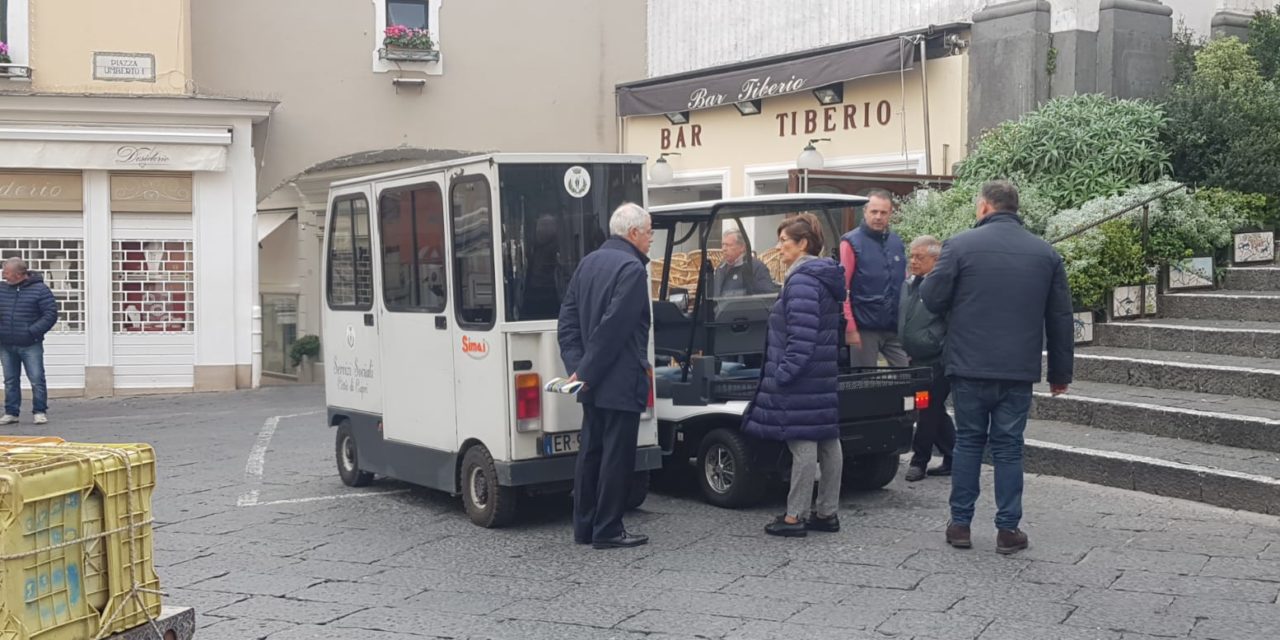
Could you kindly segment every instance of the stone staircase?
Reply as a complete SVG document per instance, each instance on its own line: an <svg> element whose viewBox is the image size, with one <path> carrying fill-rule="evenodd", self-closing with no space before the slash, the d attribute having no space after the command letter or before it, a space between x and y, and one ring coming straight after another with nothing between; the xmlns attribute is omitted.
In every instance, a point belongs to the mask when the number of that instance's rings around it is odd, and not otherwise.
<svg viewBox="0 0 1280 640"><path fill-rule="evenodd" d="M1158 301L1159 318L1096 324L1092 346L1077 345L1074 383L1067 395L1052 398L1046 385L1038 386L1027 432L1027 471L1263 513L1280 514L1280 265L1227 269L1223 289L1165 294Z"/></svg>

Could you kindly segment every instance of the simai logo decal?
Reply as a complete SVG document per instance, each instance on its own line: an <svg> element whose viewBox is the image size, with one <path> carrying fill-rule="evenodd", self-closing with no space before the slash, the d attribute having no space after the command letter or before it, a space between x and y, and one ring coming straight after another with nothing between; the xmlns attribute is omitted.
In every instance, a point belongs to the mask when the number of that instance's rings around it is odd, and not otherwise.
<svg viewBox="0 0 1280 640"><path fill-rule="evenodd" d="M461 344L463 353L475 359L483 359L489 354L489 346L484 339L474 340L464 335Z"/></svg>

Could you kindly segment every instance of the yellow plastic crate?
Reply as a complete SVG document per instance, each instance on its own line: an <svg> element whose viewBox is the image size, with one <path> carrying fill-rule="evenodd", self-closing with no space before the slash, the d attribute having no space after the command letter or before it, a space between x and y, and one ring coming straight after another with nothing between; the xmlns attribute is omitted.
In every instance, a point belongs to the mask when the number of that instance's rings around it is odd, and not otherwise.
<svg viewBox="0 0 1280 640"><path fill-rule="evenodd" d="M65 443L0 437L0 640L88 640L142 625L160 613L159 583L155 573L151 519L151 495L155 485L155 455L151 447L143 444L111 445Z"/></svg>

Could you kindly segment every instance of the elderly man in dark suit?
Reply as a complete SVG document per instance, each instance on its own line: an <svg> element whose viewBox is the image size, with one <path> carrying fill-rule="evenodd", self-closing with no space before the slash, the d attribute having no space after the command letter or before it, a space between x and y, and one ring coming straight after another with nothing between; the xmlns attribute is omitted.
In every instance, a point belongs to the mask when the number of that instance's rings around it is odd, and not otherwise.
<svg viewBox="0 0 1280 640"><path fill-rule="evenodd" d="M712 293L712 297L729 297L777 293L781 289L772 279L768 267L749 254L742 232L736 228L725 232L722 237L722 263L714 272Z"/></svg>
<svg viewBox="0 0 1280 640"><path fill-rule="evenodd" d="M609 225L611 237L580 262L570 282L559 316L558 335L562 359L572 379L585 384L577 399L583 404L584 418L574 484L574 540L580 544L591 544L598 549L639 546L648 542L647 536L627 533L622 522L630 478L634 471L640 417L647 405L651 376L648 349L651 312L646 264L653 233L649 214L637 204L625 203L612 213Z"/></svg>

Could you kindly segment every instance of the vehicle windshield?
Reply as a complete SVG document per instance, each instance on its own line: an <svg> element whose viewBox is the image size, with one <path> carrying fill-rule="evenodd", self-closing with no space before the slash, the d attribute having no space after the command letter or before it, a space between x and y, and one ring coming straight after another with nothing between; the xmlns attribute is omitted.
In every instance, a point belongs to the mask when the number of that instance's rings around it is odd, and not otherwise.
<svg viewBox="0 0 1280 640"><path fill-rule="evenodd" d="M609 237L608 222L613 210L624 202L642 203L642 165L638 164L508 164L500 166L503 267L506 321L552 320L557 318L562 299L572 274L583 257L596 249Z"/></svg>

